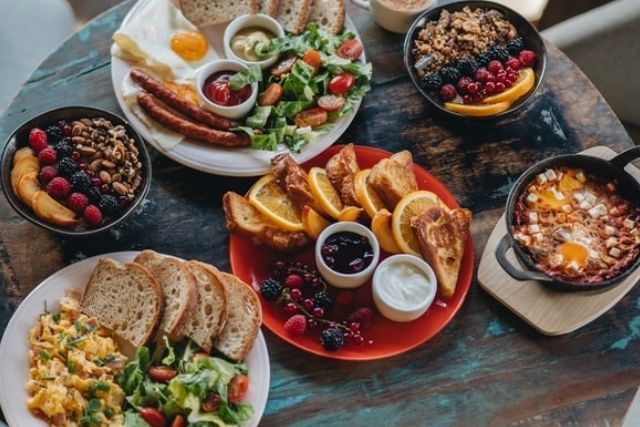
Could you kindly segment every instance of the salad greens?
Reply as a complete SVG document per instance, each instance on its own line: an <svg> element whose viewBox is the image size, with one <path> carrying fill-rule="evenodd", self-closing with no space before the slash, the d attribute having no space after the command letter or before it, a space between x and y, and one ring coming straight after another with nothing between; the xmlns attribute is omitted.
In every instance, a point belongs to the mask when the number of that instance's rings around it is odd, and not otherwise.
<svg viewBox="0 0 640 427"><path fill-rule="evenodd" d="M158 408L169 420L180 413L185 417L189 426L206 427L225 427L237 425L249 419L253 414L253 409L250 405L241 403L232 403L229 393L229 385L236 376L248 374L246 364L234 364L220 358L197 354L199 350L189 339L175 346L165 337L165 355L159 363L175 370L176 375L168 382L153 381L148 374L150 367L154 364L149 348L143 346L138 349L134 359L126 365L119 379L119 384L125 393L125 427L135 427L148 426L140 412L145 408ZM210 412L203 411L203 402L213 396L219 403L218 407Z"/></svg>
<svg viewBox="0 0 640 427"><path fill-rule="evenodd" d="M372 70L371 64L339 57L337 50L344 42L355 38L354 34L346 31L338 35L332 35L320 29L314 24L309 24L301 35L287 35L283 37L272 39L269 45L255 45L256 55L263 57L280 55L280 61L285 61L292 56L296 58L291 69L279 75L267 71L259 86L261 95L271 83L278 83L282 89L282 97L273 105L256 105L242 125L234 129L249 134L253 148L264 150L276 150L279 144L283 144L294 152L299 152L302 147L330 130L341 117L352 113L356 106L370 89ZM350 73L354 78L355 82L348 92L343 94L344 104L338 111L329 112L324 123L313 127L296 125L296 115L317 106L318 100L323 95L331 94L329 84L332 79L343 73ZM308 51L316 51L320 58L320 65L317 69L303 60Z"/></svg>
<svg viewBox="0 0 640 427"><path fill-rule="evenodd" d="M253 83L262 81L262 72L259 66L254 64L230 77L228 83L230 89L234 90L238 90L243 88Z"/></svg>

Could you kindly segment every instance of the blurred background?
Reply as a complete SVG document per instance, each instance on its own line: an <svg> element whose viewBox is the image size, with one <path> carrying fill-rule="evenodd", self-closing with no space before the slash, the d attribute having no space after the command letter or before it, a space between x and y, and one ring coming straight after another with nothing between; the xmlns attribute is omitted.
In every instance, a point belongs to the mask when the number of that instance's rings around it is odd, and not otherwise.
<svg viewBox="0 0 640 427"><path fill-rule="evenodd" d="M640 80L637 76L640 69L640 0L493 0L504 4L518 11L544 31L544 36L560 47L569 57L577 63L598 88L619 116L636 142L640 144L640 113L635 96L640 92ZM0 64L0 113L5 110L20 87L39 63L47 57L62 41L85 23L123 0L0 0L0 43L5 59Z"/></svg>

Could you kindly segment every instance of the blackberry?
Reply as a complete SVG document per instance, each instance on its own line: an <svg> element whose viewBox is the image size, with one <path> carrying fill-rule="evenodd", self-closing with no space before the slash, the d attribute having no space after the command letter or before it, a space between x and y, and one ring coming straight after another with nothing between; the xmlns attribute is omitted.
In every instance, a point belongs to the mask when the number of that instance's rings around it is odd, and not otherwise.
<svg viewBox="0 0 640 427"><path fill-rule="evenodd" d="M457 70L463 75L472 76L476 72L478 68L478 64L475 59L471 58L465 58L460 60L459 60L456 66Z"/></svg>
<svg viewBox="0 0 640 427"><path fill-rule="evenodd" d="M422 78L420 82L421 87L428 91L433 92L437 92L444 83L442 78L439 74L435 73L429 73Z"/></svg>
<svg viewBox="0 0 640 427"><path fill-rule="evenodd" d="M334 300L332 296L328 293L324 291L321 291L316 293L313 297L313 301L315 306L323 309L327 314L331 312L334 307Z"/></svg>
<svg viewBox="0 0 640 427"><path fill-rule="evenodd" d="M118 200L115 196L109 195L103 195L100 200L98 204L99 209L106 215L111 217L116 216L120 212L120 208Z"/></svg>
<svg viewBox="0 0 640 427"><path fill-rule="evenodd" d="M321 342L326 351L336 351L343 347L344 343L343 333L339 328L335 327L331 327L322 331L321 336Z"/></svg>
<svg viewBox="0 0 640 427"><path fill-rule="evenodd" d="M60 160L58 167L59 174L64 177L71 177L75 173L77 169L77 165L75 161L68 157L65 157Z"/></svg>
<svg viewBox="0 0 640 427"><path fill-rule="evenodd" d="M283 287L280 282L272 278L267 278L260 283L259 287L260 289L260 293L265 300L270 301L274 301L278 299L282 293Z"/></svg>
<svg viewBox="0 0 640 427"><path fill-rule="evenodd" d="M70 180L71 185L74 191L85 193L91 188L91 180L89 176L84 172L80 171L72 174Z"/></svg>
<svg viewBox="0 0 640 427"><path fill-rule="evenodd" d="M58 142L64 137L62 129L59 126L55 125L49 125L45 130L49 143L54 144Z"/></svg>
<svg viewBox="0 0 640 427"><path fill-rule="evenodd" d="M70 157L73 151L73 146L69 137L63 137L55 146L58 157L61 158Z"/></svg>
<svg viewBox="0 0 640 427"><path fill-rule="evenodd" d="M99 188L98 187L94 187L92 186L87 190L86 194L92 204L96 205L99 204L102 198L102 194Z"/></svg>
<svg viewBox="0 0 640 427"><path fill-rule="evenodd" d="M491 60L492 59L489 53L485 52L477 56L476 59L477 64L481 67L484 67L488 65L488 64Z"/></svg>
<svg viewBox="0 0 640 427"><path fill-rule="evenodd" d="M492 59L498 60L501 61L505 61L507 60L509 56L509 52L506 47L502 46L494 46L490 51L489 53Z"/></svg>
<svg viewBox="0 0 640 427"><path fill-rule="evenodd" d="M455 84L461 77L461 75L459 71L454 67L448 66L450 67L445 67L440 70L440 75L445 82Z"/></svg>
<svg viewBox="0 0 640 427"><path fill-rule="evenodd" d="M512 55L517 55L520 51L524 49L524 42L522 38L518 37L507 42L507 46L508 52Z"/></svg>

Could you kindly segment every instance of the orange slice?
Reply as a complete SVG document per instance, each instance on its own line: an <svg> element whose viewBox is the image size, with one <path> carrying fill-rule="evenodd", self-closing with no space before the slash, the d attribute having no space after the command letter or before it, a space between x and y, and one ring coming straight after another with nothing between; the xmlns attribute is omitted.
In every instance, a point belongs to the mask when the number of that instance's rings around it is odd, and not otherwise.
<svg viewBox="0 0 640 427"><path fill-rule="evenodd" d="M531 90L535 84L535 74L532 68L526 68L519 71L519 77L510 88L501 93L485 98L482 102L485 104L495 104L507 101L513 103Z"/></svg>
<svg viewBox="0 0 640 427"><path fill-rule="evenodd" d="M324 169L319 167L314 167L309 171L308 180L311 192L318 202L323 211L334 219L338 220L343 207L342 201L338 192L330 182Z"/></svg>
<svg viewBox="0 0 640 427"><path fill-rule="evenodd" d="M378 241L382 249L387 252L393 254L401 253L402 252L396 241L392 231L392 215L387 209L382 209L376 213L371 222L371 229Z"/></svg>
<svg viewBox="0 0 640 427"><path fill-rule="evenodd" d="M402 198L395 208L393 213L392 222L392 232L396 242L401 251L409 255L421 256L419 242L411 226L411 222L412 218L422 213L431 206L442 206L441 201L437 195L428 191L418 191L409 194Z"/></svg>
<svg viewBox="0 0 640 427"><path fill-rule="evenodd" d="M249 192L249 200L258 210L275 224L283 229L291 231L303 231L304 227L302 221L302 216L300 211L293 201L281 188L275 176L271 174L268 174L259 179L252 187Z"/></svg>
<svg viewBox="0 0 640 427"><path fill-rule="evenodd" d="M302 221L305 231L312 239L316 240L320 234L330 223L324 217L314 210L308 206L304 206L302 213Z"/></svg>
<svg viewBox="0 0 640 427"><path fill-rule="evenodd" d="M469 116L479 117L495 115L507 110L511 106L511 102L507 101L491 104L461 104L448 102L444 103L444 107L450 111Z"/></svg>
<svg viewBox="0 0 640 427"><path fill-rule="evenodd" d="M342 222L358 222L363 213L363 209L359 207L353 206L347 206L341 210L338 220Z"/></svg>
<svg viewBox="0 0 640 427"><path fill-rule="evenodd" d="M385 204L373 188L367 181L372 169L364 169L357 173L354 178L354 187L356 198L370 218L374 217L378 211L385 209Z"/></svg>

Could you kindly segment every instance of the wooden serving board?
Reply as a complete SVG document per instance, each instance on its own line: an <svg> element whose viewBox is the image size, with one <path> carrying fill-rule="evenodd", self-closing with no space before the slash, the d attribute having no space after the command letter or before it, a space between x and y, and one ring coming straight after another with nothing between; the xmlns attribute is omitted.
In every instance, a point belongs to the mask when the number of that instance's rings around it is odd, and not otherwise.
<svg viewBox="0 0 640 427"><path fill-rule="evenodd" d="M517 281L507 274L498 263L494 252L501 238L506 232L505 216L503 215L491 233L482 255L478 271L478 282L482 288L538 331L546 335L553 336L567 334L591 322L606 312L627 294L640 279L640 268L635 271L621 283L613 287L601 291L571 292L554 291L549 287L535 281ZM586 150L581 153L608 159L613 157L617 154L608 147L598 146ZM640 170L630 164L625 170L640 182ZM511 249L506 256L516 266L520 265Z"/></svg>

